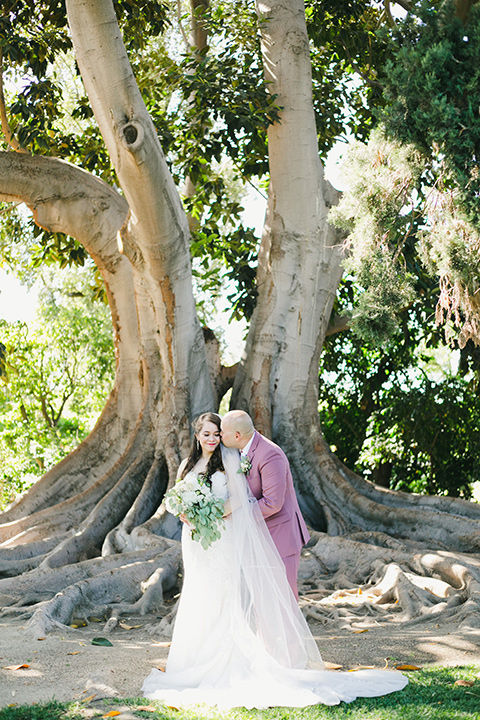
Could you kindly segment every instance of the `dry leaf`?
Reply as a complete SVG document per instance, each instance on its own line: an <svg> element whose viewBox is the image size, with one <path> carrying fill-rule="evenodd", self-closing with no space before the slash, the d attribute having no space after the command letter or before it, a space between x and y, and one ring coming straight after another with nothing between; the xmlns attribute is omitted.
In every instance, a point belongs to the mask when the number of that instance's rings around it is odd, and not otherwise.
<svg viewBox="0 0 480 720"><path fill-rule="evenodd" d="M366 629L354 630L353 632L354 634L358 634L368 632L369 630L365 628Z"/></svg>
<svg viewBox="0 0 480 720"><path fill-rule="evenodd" d="M96 696L96 694L93 694L82 700L80 701L83 703L88 703L92 701Z"/></svg>
<svg viewBox="0 0 480 720"><path fill-rule="evenodd" d="M423 668L414 665L406 664L400 664L402 665L397 665L396 664L395 669L400 670L413 671L420 670Z"/></svg>
<svg viewBox="0 0 480 720"><path fill-rule="evenodd" d="M75 628L81 627L85 627L89 624L83 619L79 618L75 618L72 620L72 624L70 624L70 627Z"/></svg>
<svg viewBox="0 0 480 720"><path fill-rule="evenodd" d="M358 666L349 670L349 672L353 672L364 669L375 669L375 666L369 666L361 665L359 666Z"/></svg>
<svg viewBox="0 0 480 720"><path fill-rule="evenodd" d="M460 679L460 680L455 681L455 685L466 687L470 687L474 685L475 684L474 681L469 681Z"/></svg>
<svg viewBox="0 0 480 720"><path fill-rule="evenodd" d="M340 669L344 666L338 664L326 662L324 662L325 666L326 669L331 670L335 670Z"/></svg>
<svg viewBox="0 0 480 720"><path fill-rule="evenodd" d="M127 623L120 622L119 625L121 627L124 629L130 630L131 629L141 628L143 626L141 625L136 625L132 626L125 624Z"/></svg>
<svg viewBox="0 0 480 720"><path fill-rule="evenodd" d="M102 717L106 718L119 716L122 713L119 711L113 710L103 715Z"/></svg>
<svg viewBox="0 0 480 720"><path fill-rule="evenodd" d="M137 710L147 712L156 712L157 710L158 709L152 706L135 706L135 710Z"/></svg>
<svg viewBox="0 0 480 720"><path fill-rule="evenodd" d="M73 652L68 652L67 655L75 655L80 654L80 651L71 651Z"/></svg>
<svg viewBox="0 0 480 720"><path fill-rule="evenodd" d="M31 666L28 664L18 664L20 665L4 666L3 665L3 669L7 670L11 670L15 671L16 670L29 668Z"/></svg>
<svg viewBox="0 0 480 720"><path fill-rule="evenodd" d="M171 641L157 642L159 641L153 641L154 644L160 647L170 647L171 645Z"/></svg>
<svg viewBox="0 0 480 720"><path fill-rule="evenodd" d="M37 638L38 641L42 641L46 639L46 637L41 637Z"/></svg>

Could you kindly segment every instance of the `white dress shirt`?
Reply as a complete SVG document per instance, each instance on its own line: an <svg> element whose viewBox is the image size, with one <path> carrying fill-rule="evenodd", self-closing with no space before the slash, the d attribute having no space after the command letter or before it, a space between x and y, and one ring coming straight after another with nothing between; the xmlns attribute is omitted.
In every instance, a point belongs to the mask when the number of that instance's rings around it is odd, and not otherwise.
<svg viewBox="0 0 480 720"><path fill-rule="evenodd" d="M255 430L252 436L248 442L244 447L244 448L240 450L240 456L243 457L247 456L252 443L255 437L256 433L256 431Z"/></svg>

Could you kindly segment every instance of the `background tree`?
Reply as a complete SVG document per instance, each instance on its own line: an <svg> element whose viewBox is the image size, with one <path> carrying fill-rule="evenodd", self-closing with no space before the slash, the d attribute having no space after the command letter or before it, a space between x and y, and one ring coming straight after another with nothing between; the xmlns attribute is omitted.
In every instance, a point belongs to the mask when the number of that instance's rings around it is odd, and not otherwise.
<svg viewBox="0 0 480 720"><path fill-rule="evenodd" d="M85 441L3 515L0 594L4 605L28 605L34 631L43 634L51 625L68 623L73 613L114 613L107 627L114 625L119 612L161 607L162 593L176 585L179 556L176 524L159 503L189 443L189 421L200 411L214 408L233 379L233 406L249 409L258 428L278 441L289 454L303 511L312 526L333 536L315 535L302 576L318 594L347 575L351 584L387 577L380 592L385 598L397 595L405 617L431 617L454 611L459 619L476 612L477 561L443 549L477 552L479 508L455 498L416 497L381 489L353 474L332 454L321 433L318 415L318 364L341 273L340 235L327 221L328 211L339 195L325 180L318 152L309 43L303 1L262 0L256 7L265 87L260 86L261 110L240 90L236 96L267 134L269 179L267 217L258 253L257 300L252 314L245 354L236 372L222 368L213 337L199 326L193 294L189 223L153 123L132 72L127 53L136 54L151 30L156 35L166 22L161 3L130 4L108 0L67 0L68 23L85 90L116 175L109 175L122 192L99 177L52 157L9 151L0 154L0 197L5 201L24 201L31 209L36 223L49 231L73 236L91 254L104 278L112 314L117 362L116 383L97 425ZM52 0L38 5L4 5L2 45L5 59L24 62L46 82L44 119L58 98L46 77L53 47L69 49L62 3ZM48 121L34 122L21 106L38 92L36 75L18 109L26 130L11 126L22 143L40 149ZM452 589L462 586L460 609L410 581L413 574L437 578ZM256 135L247 124L236 127L232 116L231 145L244 147L241 139ZM212 137L206 120L193 136L200 145ZM197 56L187 80L209 67L209 57L199 64ZM24 41L22 33L38 26L38 45ZM10 46L10 34L19 26L19 42ZM191 110L196 98L188 93L186 107ZM127 41L122 43L115 9ZM196 181L191 165L184 176ZM326 567L334 577L319 579ZM165 66L160 67L162 81L168 80ZM119 593L125 603L114 604Z"/></svg>
<svg viewBox="0 0 480 720"><path fill-rule="evenodd" d="M478 383L474 380L477 367L474 346L471 342L463 349L456 379L450 366L451 350L445 344L443 331L432 323L439 297L438 270L432 263L424 264L422 256L425 245L429 240L427 210L436 174L427 159L410 145L402 145L386 139L382 132L375 131L367 144L357 143L351 147L344 165L349 187L331 217L349 232L348 243L350 254L346 264L351 273L337 295L336 311L348 315L348 325L353 332L347 338L338 333L328 339L321 363L321 415L327 437L347 465L365 473L383 486L420 492L471 495L471 484L476 478L476 460L478 441L475 423L465 422L478 409ZM427 357L436 352L439 357L443 347L444 370L428 368ZM464 430L450 433L457 420Z"/></svg>
<svg viewBox="0 0 480 720"><path fill-rule="evenodd" d="M0 387L0 397L3 410L0 431L0 455L2 459L2 479L4 506L14 500L15 495L26 488L69 453L88 435L104 405L113 383L114 363L110 313L106 305L93 299L97 291L94 272L89 267L87 272L76 270L58 277L43 270L42 275L45 284L39 295L39 303L36 321L28 326L23 322L9 323L0 320L0 336L4 351L4 370Z"/></svg>

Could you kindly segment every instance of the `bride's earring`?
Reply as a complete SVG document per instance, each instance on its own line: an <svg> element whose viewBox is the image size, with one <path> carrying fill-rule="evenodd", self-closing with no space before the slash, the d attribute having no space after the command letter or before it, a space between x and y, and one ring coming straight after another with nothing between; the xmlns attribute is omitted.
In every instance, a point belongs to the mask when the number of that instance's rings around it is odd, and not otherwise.
<svg viewBox="0 0 480 720"><path fill-rule="evenodd" d="M200 444L198 438L195 438L196 449L199 450L200 450Z"/></svg>

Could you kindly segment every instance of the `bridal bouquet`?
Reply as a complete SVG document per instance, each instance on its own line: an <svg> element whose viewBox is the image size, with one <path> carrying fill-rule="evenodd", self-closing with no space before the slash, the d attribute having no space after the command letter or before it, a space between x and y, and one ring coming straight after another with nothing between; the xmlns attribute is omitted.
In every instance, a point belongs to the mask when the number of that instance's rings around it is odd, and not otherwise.
<svg viewBox="0 0 480 720"><path fill-rule="evenodd" d="M172 489L165 494L165 504L168 511L176 516L185 515L191 527L192 539L198 541L205 550L216 540L220 538L224 523L223 515L224 511L224 501L213 493L203 474L196 476L190 474L182 480L178 481Z"/></svg>

